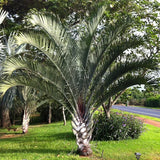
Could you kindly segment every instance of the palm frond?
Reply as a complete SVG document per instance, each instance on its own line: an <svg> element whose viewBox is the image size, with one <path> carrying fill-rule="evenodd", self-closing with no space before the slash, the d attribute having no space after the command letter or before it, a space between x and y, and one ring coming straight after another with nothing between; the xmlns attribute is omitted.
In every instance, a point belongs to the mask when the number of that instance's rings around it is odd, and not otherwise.
<svg viewBox="0 0 160 160"><path fill-rule="evenodd" d="M24 63L24 60L16 59L18 58L12 57L14 58L10 58L6 60L3 64L4 68L3 70L3 74L9 74L10 75L15 71L19 69L25 69L27 66L28 65Z"/></svg>
<svg viewBox="0 0 160 160"><path fill-rule="evenodd" d="M11 33L10 33L9 37L7 40L5 36L3 36L3 42L4 40L3 45L3 51L1 51L0 58L0 62L3 63L7 58L8 57L24 53L25 51L26 53L26 48L25 50L26 45L25 44L18 46L15 42L14 36L16 36L16 33L15 32Z"/></svg>
<svg viewBox="0 0 160 160"><path fill-rule="evenodd" d="M33 25L42 27L54 41L56 45L56 47L57 47L61 49L66 48L66 46L69 40L68 41L69 37L66 31L66 30L62 25L58 17L54 15L37 14L33 14L29 20L30 20L30 21Z"/></svg>
<svg viewBox="0 0 160 160"><path fill-rule="evenodd" d="M4 108L12 108L13 104L13 100L16 95L16 87L12 87L14 88L11 88L5 92L4 96L2 97L1 104Z"/></svg>
<svg viewBox="0 0 160 160"><path fill-rule="evenodd" d="M27 34L20 34L20 36L16 37L18 44L28 43L33 45L39 49L50 59L51 63L53 63L59 73L60 77L66 82L66 85L69 89L72 96L73 98L75 93L72 92L74 91L70 88L71 84L73 86L75 82L74 78L78 75L76 75L72 74L77 72L74 71L78 68L75 68L71 66L76 63L77 63L75 60L76 53L73 57L74 51L70 56L69 54L67 58L64 53L64 55L63 55L56 50L56 47L54 43L44 33L40 32L42 34L40 34L37 32L30 32Z"/></svg>
<svg viewBox="0 0 160 160"><path fill-rule="evenodd" d="M28 86L37 90L41 90L42 92L46 93L51 97L57 101L61 104L67 106L69 104L70 108L71 107L73 111L74 109L73 105L74 103L72 97L70 95L69 91L63 91L62 88L58 87L58 84L51 82L38 75L38 76L34 74L32 76L31 74L29 75L24 73L23 76L17 74L11 77L10 77L3 81L3 84L0 84L0 92L4 94L8 89L13 87L16 86ZM42 83L44 84L41 84Z"/></svg>
<svg viewBox="0 0 160 160"><path fill-rule="evenodd" d="M0 10L0 23L1 25L4 19L5 19L8 14L9 13L1 9Z"/></svg>
<svg viewBox="0 0 160 160"><path fill-rule="evenodd" d="M118 63L115 65L114 66L111 70L106 73L104 82L100 83L103 85L97 85L96 89L100 91L96 91L98 92L94 91L97 93L97 95L102 94L103 94L104 91L108 88L109 88L110 84L114 83L116 80L124 76L125 74L138 71L143 69L147 69L150 68L154 69L156 65L156 60L155 62L151 59L142 59L144 60L139 60L131 62L127 63L129 62L123 63Z"/></svg>
<svg viewBox="0 0 160 160"><path fill-rule="evenodd" d="M45 81L48 82L52 83L57 89L61 90L61 91L65 89L66 91L65 85L65 81L62 79L61 78L56 69L53 65L48 63L48 61L43 63L36 61L33 62L26 58L24 60L23 57L19 58L20 59L13 57L6 60L3 66L4 66L4 71L3 69L4 74L9 74L11 75L13 71L16 71L21 70L21 72L28 73L36 76L39 77Z"/></svg>
<svg viewBox="0 0 160 160"><path fill-rule="evenodd" d="M90 80L92 77L93 86L96 86L96 83L97 85L100 79L105 73L107 69L113 63L114 63L117 58L123 55L124 55L124 51L125 51L128 49L133 49L143 44L143 39L140 37L136 37L132 36L134 37L127 37L120 40L119 38L118 40L115 38L106 38L102 39L102 43L101 41L97 46L96 52L100 55L106 54L102 57L100 56L98 59L96 55L94 56L95 58L94 62L90 62L91 64L93 63L93 67L89 70L89 74ZM119 32L116 32L118 33L114 35L117 35L118 37ZM112 42L111 39L114 39ZM108 41L107 43L105 42ZM94 73L94 78L93 76Z"/></svg>
<svg viewBox="0 0 160 160"><path fill-rule="evenodd" d="M30 31L27 33L19 33L21 34L15 37L17 41L17 44L21 45L22 44L26 44L24 43L30 44L34 46L40 50L44 53L52 60L54 60L56 52L55 45L43 32L34 31Z"/></svg>
<svg viewBox="0 0 160 160"><path fill-rule="evenodd" d="M2 23L8 14L9 13L1 9L0 10L0 24L2 24ZM0 36L0 51L2 54L4 47L5 49L5 47L1 40L2 36ZM0 58L0 60L1 60L1 59Z"/></svg>
<svg viewBox="0 0 160 160"><path fill-rule="evenodd" d="M76 60L74 55L73 57L69 59L69 56L68 58L64 55L60 54L62 53L58 51L53 41L42 32L30 31L31 32L20 34L20 35L16 37L18 45L26 43L33 45L44 53L56 67L64 78L63 74L67 74L66 75L71 73L71 70L73 70L72 66L70 66L70 64L75 63ZM73 79L72 80L73 82Z"/></svg>
<svg viewBox="0 0 160 160"><path fill-rule="evenodd" d="M98 9L98 11L95 15L95 16L91 18L89 22L88 22L86 26L87 30L83 35L82 33L82 38L80 35L81 39L80 37L81 40L79 44L81 49L79 53L80 61L80 67L85 71L87 70L87 65L88 59L90 52L90 51L92 48L92 44L96 35L97 34L95 34L98 28L98 26L100 22L101 21L105 11L106 7L107 6L102 6L102 7ZM84 80L81 84L80 90L82 90L82 89L84 85L85 82L86 84L86 73L87 72L82 72L82 79L84 79Z"/></svg>
<svg viewBox="0 0 160 160"><path fill-rule="evenodd" d="M132 46L133 47L137 46L138 44L139 46L142 41L142 39L138 39L137 37L125 37L125 31L130 27L131 23L130 21L128 22L123 21L125 22L119 24L118 22L113 26L109 24L108 23L106 27L104 27L107 33L103 33L98 36L98 41L95 42L93 48L93 50L90 55L90 59L88 59L88 69L87 67L88 73L88 80L90 85L91 81L92 79L93 81L93 75L95 76L96 74L97 68L99 73L99 66L101 66L103 68L108 68L109 65L119 56L127 49ZM122 32L124 32L123 37L121 35ZM135 42L133 46L133 44L134 40ZM98 76L96 77L102 77L100 76L96 75ZM104 62L106 63L108 64L104 64ZM97 82L97 80L94 81Z"/></svg>
<svg viewBox="0 0 160 160"><path fill-rule="evenodd" d="M109 88L102 94L98 97L97 96L97 101L92 102L94 103L95 110L93 112L103 103L109 98L116 94L117 93L131 86L136 85L145 84L151 81L153 79L146 75L145 77L142 73L142 75L128 74L127 76L122 78L119 80L118 80L109 87L111 88Z"/></svg>
<svg viewBox="0 0 160 160"><path fill-rule="evenodd" d="M92 19L87 22L87 29L89 34L92 35L94 34L97 29L98 25L100 25L100 21L102 20L102 16L103 17L106 10L107 6L101 6L93 17L90 18Z"/></svg>

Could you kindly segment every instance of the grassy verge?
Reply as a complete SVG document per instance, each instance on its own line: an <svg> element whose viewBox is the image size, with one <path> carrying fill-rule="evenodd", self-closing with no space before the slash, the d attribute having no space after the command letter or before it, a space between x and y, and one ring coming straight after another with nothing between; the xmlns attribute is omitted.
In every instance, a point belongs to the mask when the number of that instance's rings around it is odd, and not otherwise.
<svg viewBox="0 0 160 160"><path fill-rule="evenodd" d="M106 141L100 141L96 142L96 141L91 142L92 148L94 152L93 156L85 158L77 155L72 152L77 148L74 135L72 134L70 122L67 122L67 126L63 126L63 123L57 123L31 126L27 135L23 135L18 132L16 135L20 136L20 137L0 139L0 160L23 160L21 159L30 160L43 160L66 159L70 160L89 159L100 160L98 159L117 160L135 160L134 152L141 152L143 160L160 160L160 129L156 127L150 125L146 125L147 129L140 137L140 138L135 140L113 141L104 142ZM4 134L7 135L11 135L15 133L11 131L9 132L5 129L0 129L0 136Z"/></svg>
<svg viewBox="0 0 160 160"><path fill-rule="evenodd" d="M160 107L152 107L140 106L134 106L130 105L133 107L138 107L151 109L160 109Z"/></svg>

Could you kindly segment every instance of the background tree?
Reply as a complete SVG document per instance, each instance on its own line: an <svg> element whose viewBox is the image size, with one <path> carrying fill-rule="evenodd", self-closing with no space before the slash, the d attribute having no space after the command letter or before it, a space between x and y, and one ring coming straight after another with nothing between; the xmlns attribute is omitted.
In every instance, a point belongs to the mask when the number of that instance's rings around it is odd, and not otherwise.
<svg viewBox="0 0 160 160"><path fill-rule="evenodd" d="M4 11L0 9L0 26L7 15L7 12ZM0 53L3 51L4 47L4 46L1 39L0 40ZM0 116L1 114L2 115L1 111L2 112L1 106L0 108ZM2 67L1 65L0 67L0 71L1 71ZM0 120L2 121L2 117L1 119L2 116L1 115ZM0 76L2 73L0 72ZM0 36L0 38L1 38L1 37ZM1 124L1 123L0 122L0 124ZM8 125L8 124L7 123L7 125Z"/></svg>
<svg viewBox="0 0 160 160"><path fill-rule="evenodd" d="M10 117L9 113L11 108L12 108L14 95L15 95L15 90L16 86L15 88L9 89L5 94L1 100L0 102L1 118L1 125L3 128L7 128L10 127L11 124Z"/></svg>
<svg viewBox="0 0 160 160"><path fill-rule="evenodd" d="M8 41L4 35L1 40L3 45L3 47L1 51L0 58L0 78L3 79L3 64L7 58L8 57L15 55L17 55L23 53L25 50L25 45L23 45L19 47L16 45L14 39L13 40L14 33L9 35ZM3 128L6 128L10 126L11 125L10 118L9 114L10 110L14 104L13 103L14 98L16 97L17 89L18 88L14 87L10 89L9 89L1 99L0 105L1 111L1 120L2 124L1 124Z"/></svg>
<svg viewBox="0 0 160 160"><path fill-rule="evenodd" d="M144 105L148 107L160 107L160 83L156 84L158 85L145 85L143 93L144 94L145 102L144 100Z"/></svg>
<svg viewBox="0 0 160 160"><path fill-rule="evenodd" d="M48 123L51 122L64 121L64 126L66 123L66 119L70 119L70 116L65 107L61 106L61 104L60 104L54 100L48 97L48 100L45 95L44 97L41 97L40 99L45 102L45 103L38 108L37 109L37 110L40 114L41 123L42 122Z"/></svg>
<svg viewBox="0 0 160 160"><path fill-rule="evenodd" d="M2 31L2 35L4 35L0 37L1 38L0 41L0 77L2 80L3 74L3 70L2 72L4 62L7 58L7 57L22 53L23 52L25 51L25 45L23 45L19 47L15 44L15 40L13 39L14 33L11 33L8 39L6 37ZM0 118L2 123L1 124L2 127L5 128L10 126L11 124L9 115L10 109L11 109L13 105L13 101L16 95L16 87L7 91L3 97L0 102L0 108L1 114ZM0 10L0 25L4 19L7 15L8 13L4 11Z"/></svg>
<svg viewBox="0 0 160 160"><path fill-rule="evenodd" d="M110 117L110 112L112 105L114 105L117 101L120 96L121 98L121 95L126 91L124 90L121 91L113 96L114 97L110 97L107 102L103 103L102 106L105 113L107 119L111 118Z"/></svg>
<svg viewBox="0 0 160 160"><path fill-rule="evenodd" d="M86 16L86 12L89 13L92 11L97 10L97 7L104 2L100 0L92 1L94 0L85 1L80 0L76 1L72 0L59 0L61 1L53 0L18 0L14 1L10 0L5 0L5 2L1 2L1 6L2 5L4 10L8 11L9 15L4 25L5 27L5 33L7 36L12 32L16 30L23 30L26 24L26 19L23 17L27 16L28 12L31 10L35 10L44 12L45 11L52 12L55 14L59 15L59 16L63 22L64 23L66 23L66 19L68 19L68 23L72 26L76 24L80 21L80 19Z"/></svg>
<svg viewBox="0 0 160 160"><path fill-rule="evenodd" d="M159 94L160 96L159 91L159 83L155 84L157 85L152 84L152 85L147 84L142 87L138 86L133 87L128 89L124 92L125 93L121 95L117 102L118 103L123 104L121 103L125 104L127 99L129 101L129 105L138 105L142 106L146 105L146 100L151 98L151 99L155 99L156 102L158 99ZM158 104L157 106L151 106L153 107L158 107ZM150 106L149 106L147 105L148 107L152 107ZM129 94L129 98L128 96ZM153 98L154 97L156 98Z"/></svg>
<svg viewBox="0 0 160 160"><path fill-rule="evenodd" d="M126 89L124 93L120 96L120 101L127 106L128 106L130 101L132 98L131 93L132 95L132 90L133 89L129 88L127 89Z"/></svg>
<svg viewBox="0 0 160 160"><path fill-rule="evenodd" d="M29 124L31 116L31 114L35 112L37 109L37 108L46 103L49 103L49 107L51 107L51 100L49 98L41 99L42 93L41 93L30 87L26 86L20 88L22 96L23 108L23 112L22 129L22 133L24 133L24 134L28 132ZM49 121L51 121L50 119Z"/></svg>
<svg viewBox="0 0 160 160"><path fill-rule="evenodd" d="M147 98L151 96L155 96L159 94L160 94L160 83L156 84L158 85L145 85L144 88L143 92L145 97Z"/></svg>
<svg viewBox="0 0 160 160"><path fill-rule="evenodd" d="M83 20L80 28L78 28L77 34L72 34L73 30L69 30L63 26L56 16L48 14L35 14L31 15L30 21L33 25L38 26L35 30L31 30L16 37L18 44L28 43L38 48L43 53L42 56L45 57L45 61L40 61L35 58L31 61L27 56L19 57L12 57L7 60L4 66L4 71L12 76L4 80L0 87L2 92L5 92L7 89L16 85L24 85L33 87L43 91L68 109L73 117L72 122L73 132L76 136L78 148L78 153L85 156L90 155L92 151L89 144L92 134L92 117L96 109L103 103L111 97L132 85L150 82L152 79L149 74L150 71L156 69L157 65L157 54L159 53L157 40L157 36L152 36L157 34L157 26L155 26L154 32L150 32L150 26L147 25L143 28L144 24L139 20L142 16L136 13L138 5L138 11L143 8L142 14L149 14L143 11L144 10L142 1L137 1L136 5L134 1L122 1L124 2L114 1L114 3L105 7L100 8L96 14L89 20L85 24ZM142 31L145 33L141 35L137 35L137 31ZM14 76L13 74L15 71L20 73ZM103 17L104 13L110 16ZM112 9L116 10L112 15ZM116 11L120 12L116 15ZM148 46L148 41L151 44ZM151 5L150 3L146 5Z"/></svg>

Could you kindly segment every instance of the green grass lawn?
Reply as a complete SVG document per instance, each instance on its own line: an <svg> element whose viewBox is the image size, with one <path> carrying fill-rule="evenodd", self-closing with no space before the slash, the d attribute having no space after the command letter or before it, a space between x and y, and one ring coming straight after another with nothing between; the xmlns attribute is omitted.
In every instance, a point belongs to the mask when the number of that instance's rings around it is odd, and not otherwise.
<svg viewBox="0 0 160 160"><path fill-rule="evenodd" d="M72 134L70 122L67 122L67 126L63 126L63 123L60 122L56 123L40 125L34 125L30 126L29 133L25 135L17 134L16 135L21 137L2 139L0 139L0 160L43 160L66 159L70 160L87 159L92 159L121 160L135 160L134 152L139 152L142 154L141 159L144 160L160 160L160 128L155 127L150 125L146 125L147 130L141 135L139 139L133 140L116 141L112 141L104 142L106 141L91 142L92 148L94 152L93 156L86 158L77 156L73 152L77 148L74 135ZM11 135L15 133L11 130L9 133L7 129L0 129L0 138L5 134ZM21 133L18 130L17 133Z"/></svg>

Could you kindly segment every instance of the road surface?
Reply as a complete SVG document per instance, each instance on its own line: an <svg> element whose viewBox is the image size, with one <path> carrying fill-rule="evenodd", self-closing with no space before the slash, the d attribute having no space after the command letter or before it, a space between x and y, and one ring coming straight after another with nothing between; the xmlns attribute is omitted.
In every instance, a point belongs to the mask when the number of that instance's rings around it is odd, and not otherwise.
<svg viewBox="0 0 160 160"><path fill-rule="evenodd" d="M124 106L118 105L113 105L112 108L117 109L124 111L138 114L145 115L153 117L160 118L160 109L151 109L138 107L126 106L128 107Z"/></svg>

